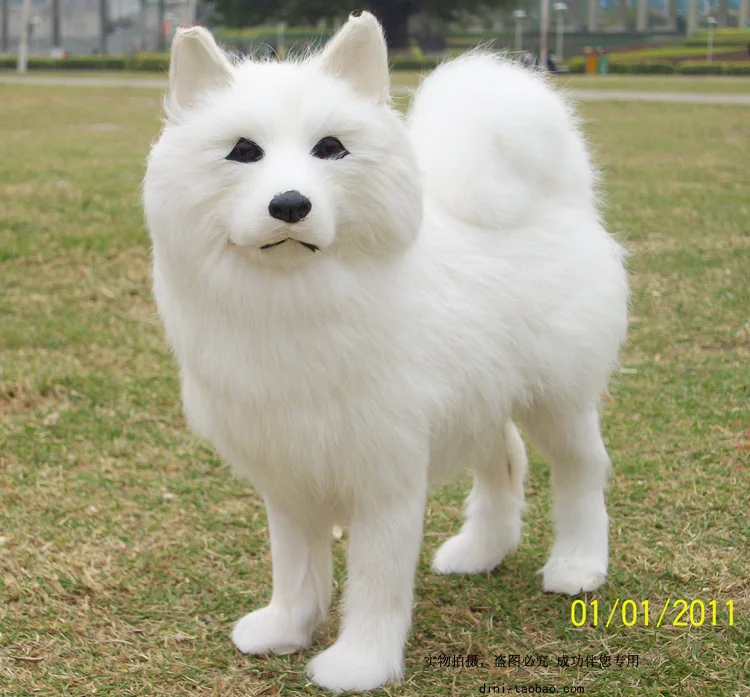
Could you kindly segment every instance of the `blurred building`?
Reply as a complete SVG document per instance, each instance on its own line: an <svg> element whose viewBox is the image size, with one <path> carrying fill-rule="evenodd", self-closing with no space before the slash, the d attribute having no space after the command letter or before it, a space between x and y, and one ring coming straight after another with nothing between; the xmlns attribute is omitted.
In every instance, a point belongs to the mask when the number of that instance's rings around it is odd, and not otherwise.
<svg viewBox="0 0 750 697"><path fill-rule="evenodd" d="M106 51L111 54L122 54L142 50L155 50L158 43L158 0L107 0L108 28L106 42ZM100 51L102 41L101 0L60 0L61 49L73 54L89 54ZM32 0L30 53L40 55L49 55L52 48L52 0ZM165 33L169 38L175 27L193 24L205 18L210 10L210 5L193 0L165 0ZM8 53L16 53L21 28L22 0L8 0Z"/></svg>
<svg viewBox="0 0 750 697"><path fill-rule="evenodd" d="M719 26L736 26L748 22L748 0L566 0L567 9L561 18L566 32L613 33L636 32L643 35L648 32L692 32L706 23L706 17L710 14L716 18ZM156 50L159 36L158 0L58 0L60 4L61 48L71 54L89 54L103 50L113 55ZM512 11L521 7L527 11L526 29L530 39L538 25L539 0L517 0L483 17L468 16L461 23L464 29L475 31L510 31L513 27ZM174 29L179 26L205 22L212 12L212 3L198 0L165 0L165 22L162 28L168 45ZM33 0L30 48L31 55L49 55L52 48L52 0ZM16 53L20 33L22 0L3 0L8 3L7 52ZM106 42L102 40L101 4L106 5L108 16Z"/></svg>

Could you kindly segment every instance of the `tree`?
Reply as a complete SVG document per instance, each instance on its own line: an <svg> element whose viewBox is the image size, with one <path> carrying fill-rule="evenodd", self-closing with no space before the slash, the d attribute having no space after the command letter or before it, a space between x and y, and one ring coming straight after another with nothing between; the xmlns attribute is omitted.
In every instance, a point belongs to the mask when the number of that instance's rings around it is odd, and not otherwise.
<svg viewBox="0 0 750 697"><path fill-rule="evenodd" d="M282 20L286 18L289 3L280 2L276 0L218 0L215 4L218 17L221 24L231 27L245 27L260 24L265 22Z"/></svg>
<svg viewBox="0 0 750 697"><path fill-rule="evenodd" d="M422 12L446 21L454 19L459 12L471 12L483 8L508 4L509 0L441 0L437 3L433 0L368 0L361 9L370 9L378 18L383 26L390 49L407 47L408 43L408 22L410 17L417 13Z"/></svg>
<svg viewBox="0 0 750 697"><path fill-rule="evenodd" d="M420 9L420 5L433 6L440 3L420 2L416 0L375 0L370 3L370 8L380 21L383 27L388 44L390 49L398 49L408 46L408 21L411 16Z"/></svg>
<svg viewBox="0 0 750 697"><path fill-rule="evenodd" d="M346 15L355 10L371 10L383 25L387 41L391 49L405 48L408 44L408 22L410 17L419 12L425 12L445 20L451 19L460 11L472 11L484 6L506 4L509 0L432 0L288 0L284 3L277 0L258 0L251 2L244 0L215 0L221 23L234 27L250 26L264 22L284 20L294 24L312 23L320 19Z"/></svg>

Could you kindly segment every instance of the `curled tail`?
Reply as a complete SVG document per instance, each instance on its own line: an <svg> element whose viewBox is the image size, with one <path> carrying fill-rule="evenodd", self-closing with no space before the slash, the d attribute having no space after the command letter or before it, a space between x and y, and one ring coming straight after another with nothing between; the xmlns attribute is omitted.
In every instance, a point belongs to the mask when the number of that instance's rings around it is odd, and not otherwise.
<svg viewBox="0 0 750 697"><path fill-rule="evenodd" d="M570 107L541 74L503 57L478 51L442 65L426 78L415 95L408 120L412 139L423 174L426 200L433 202L461 221L485 227L511 226L523 223L538 205L553 200L590 209L595 209L595 177L584 141Z"/></svg>

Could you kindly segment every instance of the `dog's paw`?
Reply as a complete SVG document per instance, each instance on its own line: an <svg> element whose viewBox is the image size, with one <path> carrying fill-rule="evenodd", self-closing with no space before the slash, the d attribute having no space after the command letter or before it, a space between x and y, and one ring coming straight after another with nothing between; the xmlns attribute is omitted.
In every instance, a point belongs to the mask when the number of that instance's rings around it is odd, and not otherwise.
<svg viewBox="0 0 750 697"><path fill-rule="evenodd" d="M307 666L307 673L316 684L325 689L335 692L372 690L390 681L399 680L402 676L401 656L380 656L376 650L361 650L337 641L334 645L314 658Z"/></svg>
<svg viewBox="0 0 750 697"><path fill-rule="evenodd" d="M593 561L561 558L551 558L544 567L541 572L543 576L543 588L544 592L566 594L571 596L593 591L600 587L606 579L606 566L602 567Z"/></svg>
<svg viewBox="0 0 750 697"><path fill-rule="evenodd" d="M500 564L509 549L490 544L474 535L463 532L447 540L438 550L433 558L432 569L436 572L442 574L472 574L490 571Z"/></svg>
<svg viewBox="0 0 750 697"><path fill-rule="evenodd" d="M307 628L292 621L289 614L270 606L247 614L236 623L233 629L231 637L234 644L243 654L285 654L294 652L308 647L310 643L311 633Z"/></svg>

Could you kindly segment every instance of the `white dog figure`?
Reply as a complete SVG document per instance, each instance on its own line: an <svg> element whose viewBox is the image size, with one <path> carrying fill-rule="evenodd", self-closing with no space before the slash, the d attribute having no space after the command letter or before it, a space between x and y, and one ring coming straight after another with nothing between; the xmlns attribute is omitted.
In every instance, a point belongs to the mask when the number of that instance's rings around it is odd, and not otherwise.
<svg viewBox="0 0 750 697"><path fill-rule="evenodd" d="M474 54L440 66L420 87L407 122L390 106L387 54L381 27L371 13L354 14L320 53L296 62L231 61L203 28L180 30L173 42L166 124L150 154L144 187L145 212L153 240L155 298L180 369L184 407L191 426L264 495L274 567L271 604L244 616L233 629L233 642L245 654L286 653L309 647L314 630L327 616L332 589L331 530L334 524L349 525L348 574L339 639L307 666L312 680L330 690L367 690L401 677L428 486L457 468L471 467L475 476L462 531L439 548L433 566L441 574L491 571L519 543L526 455L514 419L551 463L557 536L543 574L544 590L572 594L599 588L608 570L608 527L604 491L609 461L600 433L597 409L626 333L628 288L622 251L599 222L594 175L586 147L568 107L541 76L497 56Z"/></svg>

